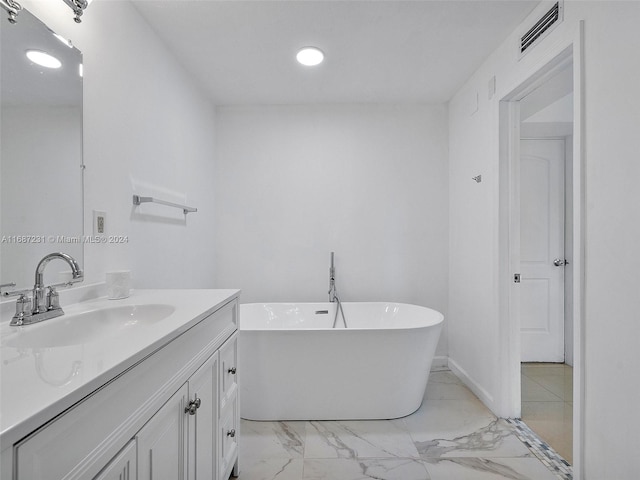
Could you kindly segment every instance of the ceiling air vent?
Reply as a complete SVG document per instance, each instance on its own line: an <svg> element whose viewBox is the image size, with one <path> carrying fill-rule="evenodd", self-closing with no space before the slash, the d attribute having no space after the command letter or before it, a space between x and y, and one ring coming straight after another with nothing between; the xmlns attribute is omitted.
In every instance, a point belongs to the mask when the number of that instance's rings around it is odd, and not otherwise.
<svg viewBox="0 0 640 480"><path fill-rule="evenodd" d="M521 55L529 48L544 34L549 31L549 29L561 19L561 9L560 2L556 2L551 9L546 12L536 23L536 24L521 37L520 46L520 53Z"/></svg>

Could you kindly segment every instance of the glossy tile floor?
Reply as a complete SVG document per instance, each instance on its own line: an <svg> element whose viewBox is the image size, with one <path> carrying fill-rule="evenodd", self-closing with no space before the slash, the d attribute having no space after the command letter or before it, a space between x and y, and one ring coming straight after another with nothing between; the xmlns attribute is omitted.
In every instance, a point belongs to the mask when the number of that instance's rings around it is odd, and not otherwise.
<svg viewBox="0 0 640 480"><path fill-rule="evenodd" d="M526 424L533 431L567 461L572 464L573 400L573 368L565 364L543 363L522 363L522 419Z"/></svg>
<svg viewBox="0 0 640 480"><path fill-rule="evenodd" d="M241 421L240 480L354 480L367 479L390 480L557 480L556 475L546 468L513 433L513 427L505 421L498 419L449 371L431 372L424 403L416 413L402 419L377 421L335 421L263 422Z"/></svg>

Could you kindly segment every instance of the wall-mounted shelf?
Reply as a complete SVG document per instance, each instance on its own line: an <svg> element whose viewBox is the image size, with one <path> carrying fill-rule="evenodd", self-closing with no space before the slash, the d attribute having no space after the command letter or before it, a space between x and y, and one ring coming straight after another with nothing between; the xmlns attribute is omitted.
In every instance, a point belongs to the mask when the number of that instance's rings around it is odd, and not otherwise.
<svg viewBox="0 0 640 480"><path fill-rule="evenodd" d="M136 195L133 195L133 204L137 206L143 203L155 203L171 207L182 209L185 215L192 212L197 212L197 208L179 204L162 200L152 197L148 197Z"/></svg>

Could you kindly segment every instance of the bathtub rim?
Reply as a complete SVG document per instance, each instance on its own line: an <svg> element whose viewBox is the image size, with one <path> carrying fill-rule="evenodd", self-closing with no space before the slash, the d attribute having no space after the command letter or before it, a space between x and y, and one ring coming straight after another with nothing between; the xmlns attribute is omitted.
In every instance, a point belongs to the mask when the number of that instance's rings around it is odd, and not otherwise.
<svg viewBox="0 0 640 480"><path fill-rule="evenodd" d="M339 315L338 324L336 328L331 327L289 328L247 328L245 322L239 321L239 331L246 332L303 332L320 331L324 332L337 331L363 331L414 330L442 326L444 323L444 314L439 311L432 308L419 305L400 302L383 301L367 302L366 301L360 302L341 302L343 306L358 304L377 305L390 305L405 306L414 309L426 310L430 315L434 315L437 320L420 325L398 326L379 328L369 326L365 327L347 327L341 326L341 320ZM242 319L242 306L269 305L331 305L331 302L253 302L240 304L240 316Z"/></svg>

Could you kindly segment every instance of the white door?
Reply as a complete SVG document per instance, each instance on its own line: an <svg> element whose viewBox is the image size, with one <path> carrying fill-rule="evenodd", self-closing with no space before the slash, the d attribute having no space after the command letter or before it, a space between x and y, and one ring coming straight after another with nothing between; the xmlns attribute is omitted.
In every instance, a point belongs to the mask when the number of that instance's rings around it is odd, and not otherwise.
<svg viewBox="0 0 640 480"><path fill-rule="evenodd" d="M537 362L564 362L564 191L565 141L560 139L521 140L520 178L521 204L521 256L520 313L521 321L522 361Z"/></svg>

